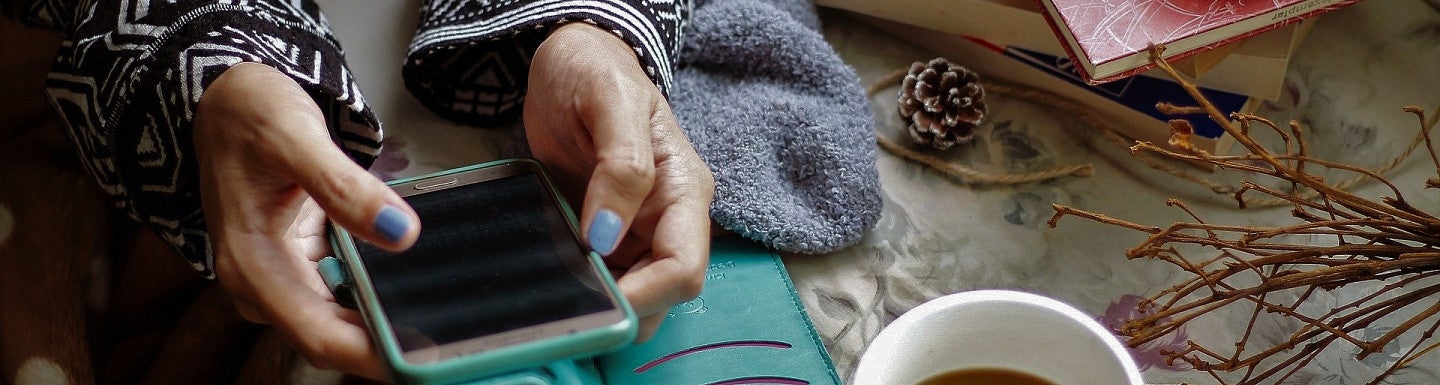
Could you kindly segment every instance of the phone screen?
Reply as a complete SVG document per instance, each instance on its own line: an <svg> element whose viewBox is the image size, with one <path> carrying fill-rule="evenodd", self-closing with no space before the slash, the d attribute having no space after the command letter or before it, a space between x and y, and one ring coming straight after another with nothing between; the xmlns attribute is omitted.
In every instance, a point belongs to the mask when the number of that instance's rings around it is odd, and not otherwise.
<svg viewBox="0 0 1440 385"><path fill-rule="evenodd" d="M612 299L560 208L537 174L529 173L451 187L441 191L412 195L405 198L421 218L422 230L417 243L407 251L394 254L359 241L355 245L403 354L453 344L617 309L617 303ZM497 347L493 343L465 348L469 352ZM425 354L422 363L440 359L434 354ZM440 356L457 354L452 350L441 352Z"/></svg>

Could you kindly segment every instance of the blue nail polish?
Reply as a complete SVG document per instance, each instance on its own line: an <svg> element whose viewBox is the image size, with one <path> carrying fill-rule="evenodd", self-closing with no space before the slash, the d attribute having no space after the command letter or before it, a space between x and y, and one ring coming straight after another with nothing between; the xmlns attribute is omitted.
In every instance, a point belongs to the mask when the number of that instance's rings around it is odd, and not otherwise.
<svg viewBox="0 0 1440 385"><path fill-rule="evenodd" d="M616 213L607 209L601 209L595 214L590 224L587 237L591 249L595 251L603 256L607 256L615 250L617 241L619 237L622 225L622 220Z"/></svg>
<svg viewBox="0 0 1440 385"><path fill-rule="evenodd" d="M412 225L409 217L402 211L398 207L387 205L379 211L374 222L374 227L375 231L388 240L395 243L405 236Z"/></svg>

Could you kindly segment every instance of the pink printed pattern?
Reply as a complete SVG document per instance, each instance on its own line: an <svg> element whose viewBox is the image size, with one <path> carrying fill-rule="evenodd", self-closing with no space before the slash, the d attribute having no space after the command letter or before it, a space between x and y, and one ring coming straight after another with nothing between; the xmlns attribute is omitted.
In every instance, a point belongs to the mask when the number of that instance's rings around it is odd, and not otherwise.
<svg viewBox="0 0 1440 385"><path fill-rule="evenodd" d="M1182 325L1181 329L1164 338L1155 340L1137 347L1129 347L1130 352L1142 372L1156 367L1171 370L1185 370L1189 368L1187 364L1181 361L1168 362L1165 353L1181 351L1187 346L1187 335ZM1104 316L1099 318L1099 323L1114 330L1123 326L1125 322L1148 315L1149 311L1141 311L1138 306L1145 298L1141 296L1132 294L1126 294L1115 300L1107 308Z"/></svg>
<svg viewBox="0 0 1440 385"><path fill-rule="evenodd" d="M1166 44L1236 23L1243 22L1253 25L1241 33L1215 36L1206 46L1220 45L1233 39L1268 29L1353 2L1349 0L1047 0L1052 2L1079 46L1093 63L1102 63L1147 50L1151 44ZM1279 14L1252 20L1247 20L1282 8L1289 8Z"/></svg>

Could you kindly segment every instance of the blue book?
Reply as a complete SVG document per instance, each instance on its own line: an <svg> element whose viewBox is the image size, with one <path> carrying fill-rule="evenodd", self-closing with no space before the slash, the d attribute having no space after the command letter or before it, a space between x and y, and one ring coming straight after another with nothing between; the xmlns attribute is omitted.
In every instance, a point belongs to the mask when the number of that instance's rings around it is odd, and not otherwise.
<svg viewBox="0 0 1440 385"><path fill-rule="evenodd" d="M1134 76L1098 85L1090 85L1081 78L1072 60L1067 57L1058 57L1014 46L1000 46L981 39L968 37L966 38L990 50L1001 53L1007 57L1021 62L1090 92L1116 102L1161 121L1184 118L1191 122L1199 136L1218 139L1224 132L1220 126L1203 114L1187 116L1166 115L1154 108L1157 102L1168 102L1179 105L1193 105L1193 98L1179 84L1169 80L1143 76ZM1201 88L1201 93L1225 113L1241 111L1249 100L1249 96L1217 90Z"/></svg>

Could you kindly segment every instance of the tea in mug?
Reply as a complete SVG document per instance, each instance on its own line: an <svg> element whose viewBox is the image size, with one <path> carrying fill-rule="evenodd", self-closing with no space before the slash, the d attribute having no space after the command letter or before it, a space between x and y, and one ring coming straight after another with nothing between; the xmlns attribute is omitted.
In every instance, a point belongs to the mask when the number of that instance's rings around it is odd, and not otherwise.
<svg viewBox="0 0 1440 385"><path fill-rule="evenodd" d="M1003 368L969 368L939 374L926 379L915 385L1058 385L1050 381L1035 375L1015 370Z"/></svg>

